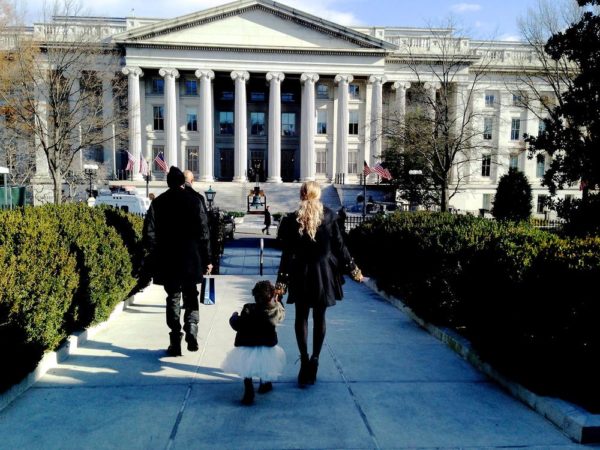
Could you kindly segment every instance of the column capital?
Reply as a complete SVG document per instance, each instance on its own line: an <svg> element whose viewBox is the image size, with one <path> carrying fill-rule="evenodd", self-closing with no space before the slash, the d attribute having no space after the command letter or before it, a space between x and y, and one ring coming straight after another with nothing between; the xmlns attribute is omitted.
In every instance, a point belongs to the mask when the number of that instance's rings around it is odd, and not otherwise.
<svg viewBox="0 0 600 450"><path fill-rule="evenodd" d="M140 67L134 66L126 66L122 68L122 73L125 75L129 76L140 77L144 75L144 74Z"/></svg>
<svg viewBox="0 0 600 450"><path fill-rule="evenodd" d="M347 83L351 83L354 79L355 78L351 75L347 74L337 74L334 79L336 83L340 83L344 82Z"/></svg>
<svg viewBox="0 0 600 450"><path fill-rule="evenodd" d="M411 87L411 83L410 82L402 81L395 81L392 86L394 90L406 90L410 88Z"/></svg>
<svg viewBox="0 0 600 450"><path fill-rule="evenodd" d="M159 75L166 78L168 77L172 77L175 79L179 77L179 72L177 69L173 68L161 68L159 71Z"/></svg>
<svg viewBox="0 0 600 450"><path fill-rule="evenodd" d="M432 89L439 90L441 87L441 83L436 81L437 82L425 82L424 84L424 88L427 89Z"/></svg>
<svg viewBox="0 0 600 450"><path fill-rule="evenodd" d="M320 79L319 75L315 73L302 73L300 79L302 83L308 82L315 83Z"/></svg>
<svg viewBox="0 0 600 450"><path fill-rule="evenodd" d="M215 78L215 73L211 70L205 70L199 69L195 71L195 76L200 79L202 78L206 78L207 80L211 80Z"/></svg>
<svg viewBox="0 0 600 450"><path fill-rule="evenodd" d="M267 82L268 81L282 82L285 78L285 74L281 72L268 72L266 75Z"/></svg>
<svg viewBox="0 0 600 450"><path fill-rule="evenodd" d="M232 71L231 74L231 79L234 80L239 79L244 82L249 80L250 75L248 71Z"/></svg>
<svg viewBox="0 0 600 450"><path fill-rule="evenodd" d="M368 80L369 83L374 84L380 83L383 84L388 81L387 76L383 75L371 75Z"/></svg>

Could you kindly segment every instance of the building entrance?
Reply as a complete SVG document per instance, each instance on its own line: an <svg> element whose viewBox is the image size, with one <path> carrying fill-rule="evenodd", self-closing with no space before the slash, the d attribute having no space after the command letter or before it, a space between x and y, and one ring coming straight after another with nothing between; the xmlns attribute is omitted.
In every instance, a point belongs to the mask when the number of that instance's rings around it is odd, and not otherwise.
<svg viewBox="0 0 600 450"><path fill-rule="evenodd" d="M266 181L266 176L267 170L264 150L250 150L250 158L248 164L248 180L251 182L262 182Z"/></svg>

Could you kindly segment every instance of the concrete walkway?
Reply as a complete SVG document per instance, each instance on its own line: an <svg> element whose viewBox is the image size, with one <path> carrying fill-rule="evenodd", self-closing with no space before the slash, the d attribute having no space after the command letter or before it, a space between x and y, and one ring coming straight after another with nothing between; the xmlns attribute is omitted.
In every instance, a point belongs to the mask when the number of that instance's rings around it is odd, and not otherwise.
<svg viewBox="0 0 600 450"><path fill-rule="evenodd" d="M294 308L288 306L286 320L279 330L280 345L286 350L288 361L284 374L268 395L257 395L255 406L241 407L242 383L236 376L222 372L219 366L226 352L233 346L234 335L227 318L249 300L250 289L261 276L245 274L217 276L218 302L213 306L200 305L200 351L177 358L167 357L164 350L168 342L163 288L151 286L111 323L0 414L0 449L249 449L473 449L508 448L553 449L591 448L574 444L553 425L505 393L366 286L347 281L345 300L328 311L328 333L316 385L300 390L295 382L299 364L293 330ZM228 248L224 262L244 256L239 244Z"/></svg>

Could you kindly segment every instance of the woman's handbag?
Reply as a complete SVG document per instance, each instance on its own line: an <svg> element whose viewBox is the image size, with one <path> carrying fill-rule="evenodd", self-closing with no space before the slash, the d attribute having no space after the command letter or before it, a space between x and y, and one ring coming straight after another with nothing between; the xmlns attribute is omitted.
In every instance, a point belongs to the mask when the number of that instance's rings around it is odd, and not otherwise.
<svg viewBox="0 0 600 450"><path fill-rule="evenodd" d="M211 276L204 276L201 286L200 299L200 303L207 305L214 305L216 301L216 295L215 278Z"/></svg>

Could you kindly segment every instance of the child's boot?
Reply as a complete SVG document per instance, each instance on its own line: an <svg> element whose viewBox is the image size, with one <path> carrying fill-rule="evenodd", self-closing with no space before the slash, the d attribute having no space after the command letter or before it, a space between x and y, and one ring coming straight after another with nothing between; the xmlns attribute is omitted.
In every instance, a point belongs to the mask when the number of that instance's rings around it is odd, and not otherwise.
<svg viewBox="0 0 600 450"><path fill-rule="evenodd" d="M250 405L253 403L255 394L254 392L254 388L252 378L245 378L244 381L244 389L245 387L243 398L242 396L241 403L244 405Z"/></svg>
<svg viewBox="0 0 600 450"><path fill-rule="evenodd" d="M270 392L273 388L272 383L269 381L263 382L261 378L259 386L257 391L258 391L259 394L262 394Z"/></svg>

